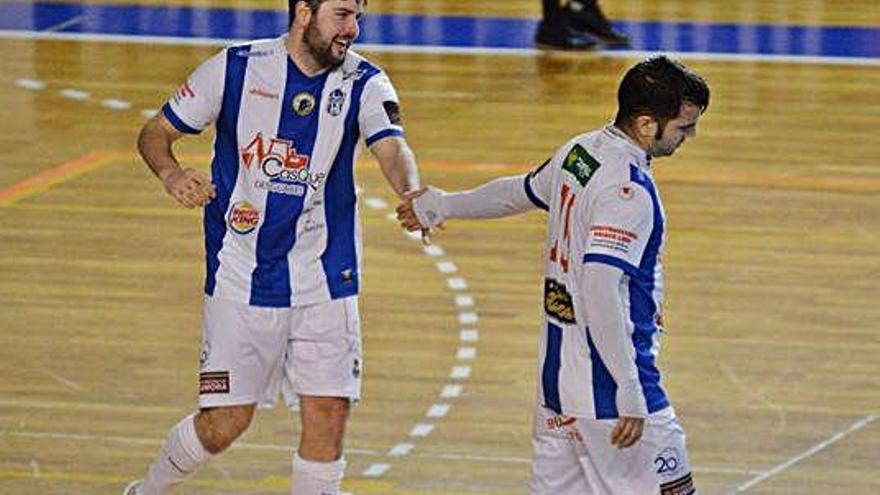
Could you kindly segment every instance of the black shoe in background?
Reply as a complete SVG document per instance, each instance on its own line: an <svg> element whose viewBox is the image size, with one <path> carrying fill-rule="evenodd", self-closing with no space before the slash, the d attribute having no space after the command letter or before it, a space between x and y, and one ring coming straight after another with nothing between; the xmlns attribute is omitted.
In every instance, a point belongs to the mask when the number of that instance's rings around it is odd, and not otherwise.
<svg viewBox="0 0 880 495"><path fill-rule="evenodd" d="M539 23L535 37L535 42L539 47L544 48L571 50L588 50L596 48L597 44L596 40L586 32L576 30L566 23L554 22L543 20Z"/></svg>
<svg viewBox="0 0 880 495"><path fill-rule="evenodd" d="M630 43L629 37L622 33L614 29L610 22L599 7L597 0L572 0L569 6L570 18L570 24L573 29L582 30L591 34L609 46L619 46L628 47Z"/></svg>

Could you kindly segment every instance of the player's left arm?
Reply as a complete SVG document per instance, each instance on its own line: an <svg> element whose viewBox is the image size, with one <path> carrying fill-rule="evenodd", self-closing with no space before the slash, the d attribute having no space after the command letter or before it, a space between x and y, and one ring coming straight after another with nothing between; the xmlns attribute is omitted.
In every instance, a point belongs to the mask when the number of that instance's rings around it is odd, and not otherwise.
<svg viewBox="0 0 880 495"><path fill-rule="evenodd" d="M370 146L370 150L377 160L385 178L400 198L403 199L408 191L416 190L419 186L419 172L415 156L405 139L401 136L389 136L376 141Z"/></svg>

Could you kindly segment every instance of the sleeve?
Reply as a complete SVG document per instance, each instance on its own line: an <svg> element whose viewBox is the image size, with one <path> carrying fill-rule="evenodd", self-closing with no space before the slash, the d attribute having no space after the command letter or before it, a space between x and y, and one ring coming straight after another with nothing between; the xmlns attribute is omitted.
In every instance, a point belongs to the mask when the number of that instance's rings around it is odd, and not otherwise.
<svg viewBox="0 0 880 495"><path fill-rule="evenodd" d="M526 194L531 202L537 207L546 211L549 211L550 200L553 194L554 186L554 170L561 168L565 157L572 145L571 141L560 148L549 158L541 165L537 167L528 174L525 179L524 186Z"/></svg>
<svg viewBox="0 0 880 495"><path fill-rule="evenodd" d="M225 79L226 59L227 50L223 50L206 61L193 72L187 80L165 104L162 108L162 114L181 132L191 134L198 134L218 117L222 102Z"/></svg>
<svg viewBox="0 0 880 495"><path fill-rule="evenodd" d="M627 333L624 323L626 311L621 298L620 287L623 274L617 267L596 263L587 265L584 270L580 271L582 279L578 285L584 289L581 293L581 304L586 308L588 331L601 358L618 387L616 401L620 415L630 417L647 417L647 408L644 394L639 380L635 357L635 348Z"/></svg>
<svg viewBox="0 0 880 495"><path fill-rule="evenodd" d="M368 146L383 138L391 136L405 136L400 113L399 99L394 88L386 74L381 72L368 81L361 97L361 107L359 115L359 124L361 132Z"/></svg>
<svg viewBox="0 0 880 495"><path fill-rule="evenodd" d="M619 268L631 276L636 274L653 227L653 203L648 191L634 183L614 185L601 190L588 207L592 210L589 216L586 250L583 259L584 263L595 262L608 264Z"/></svg>

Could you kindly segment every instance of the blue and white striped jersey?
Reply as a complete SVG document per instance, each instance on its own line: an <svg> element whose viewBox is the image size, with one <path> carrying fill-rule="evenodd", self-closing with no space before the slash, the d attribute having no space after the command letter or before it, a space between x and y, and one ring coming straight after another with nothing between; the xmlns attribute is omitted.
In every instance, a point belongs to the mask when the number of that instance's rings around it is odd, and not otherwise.
<svg viewBox="0 0 880 495"><path fill-rule="evenodd" d="M361 239L353 170L359 141L363 136L368 146L384 137L404 135L398 116L398 97L385 73L351 50L339 68L308 78L291 62L283 37L228 47L201 65L161 110L181 132L197 133L216 121L211 175L218 197L204 208L204 223L207 273L205 288L206 294L258 306L281 307L305 305L358 294L360 276Z"/></svg>
<svg viewBox="0 0 880 495"><path fill-rule="evenodd" d="M547 255L541 352L538 371L539 393L545 406L561 414L586 418L607 419L618 417L616 402L617 385L593 342L583 301L590 297L579 285L580 275L586 263L604 263L620 268L625 274L625 283L620 287L623 306L628 315L624 318L634 351L632 355L649 414L669 406L655 361L658 352L663 290L661 258L665 227L664 211L651 174L650 157L617 128L608 126L600 130L576 137L561 148L547 163L528 174L525 180L526 194L536 206L548 211Z"/></svg>

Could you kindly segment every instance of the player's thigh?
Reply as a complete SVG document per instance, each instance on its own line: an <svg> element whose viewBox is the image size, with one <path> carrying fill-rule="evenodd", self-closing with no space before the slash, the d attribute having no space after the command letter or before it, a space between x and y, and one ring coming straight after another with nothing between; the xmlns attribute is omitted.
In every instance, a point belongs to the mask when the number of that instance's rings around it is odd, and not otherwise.
<svg viewBox="0 0 880 495"><path fill-rule="evenodd" d="M533 423L533 454L529 490L529 495L592 495L579 458L585 454L582 444L583 440L573 425L575 419L559 415L539 405L535 411Z"/></svg>
<svg viewBox="0 0 880 495"><path fill-rule="evenodd" d="M201 356L199 391L199 406L205 408L259 403L282 361L287 339L286 308L264 308L206 296L203 314L203 340Z"/></svg>
<svg viewBox="0 0 880 495"><path fill-rule="evenodd" d="M287 395L323 397L338 397L356 400L360 398L362 367L362 351L360 321L356 297L349 297L300 308L293 308L289 320L290 328L285 367L285 391Z"/></svg>
<svg viewBox="0 0 880 495"><path fill-rule="evenodd" d="M659 495L659 487L651 465L654 451L641 440L632 446L623 449L611 444L610 437L617 420L599 420L579 418L575 425L584 440L586 454L580 460L593 495Z"/></svg>
<svg viewBox="0 0 880 495"><path fill-rule="evenodd" d="M696 491L689 463L689 458L686 445L686 436L671 407L648 418L642 441L652 452L653 470L660 488L661 495L695 495Z"/></svg>

